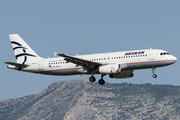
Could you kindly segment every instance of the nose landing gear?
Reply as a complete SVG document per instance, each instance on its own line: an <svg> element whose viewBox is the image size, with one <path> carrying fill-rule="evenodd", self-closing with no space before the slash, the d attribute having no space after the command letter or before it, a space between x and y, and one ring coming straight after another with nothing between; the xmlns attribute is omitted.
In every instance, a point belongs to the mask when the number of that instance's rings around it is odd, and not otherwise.
<svg viewBox="0 0 180 120"><path fill-rule="evenodd" d="M153 74L153 78L157 78L157 75L155 74Z"/></svg>
<svg viewBox="0 0 180 120"><path fill-rule="evenodd" d="M153 74L153 78L157 78L157 75L155 73L155 68L152 69Z"/></svg>

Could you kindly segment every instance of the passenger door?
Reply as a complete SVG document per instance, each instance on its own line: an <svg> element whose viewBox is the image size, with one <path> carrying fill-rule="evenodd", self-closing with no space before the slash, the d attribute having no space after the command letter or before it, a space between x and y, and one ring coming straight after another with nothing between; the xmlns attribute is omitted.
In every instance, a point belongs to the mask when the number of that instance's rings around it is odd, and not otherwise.
<svg viewBox="0 0 180 120"><path fill-rule="evenodd" d="M154 60L154 51L155 50L151 49L149 51L149 60Z"/></svg>
<svg viewBox="0 0 180 120"><path fill-rule="evenodd" d="M40 60L38 64L38 69L40 70L44 70L43 67L43 60Z"/></svg>

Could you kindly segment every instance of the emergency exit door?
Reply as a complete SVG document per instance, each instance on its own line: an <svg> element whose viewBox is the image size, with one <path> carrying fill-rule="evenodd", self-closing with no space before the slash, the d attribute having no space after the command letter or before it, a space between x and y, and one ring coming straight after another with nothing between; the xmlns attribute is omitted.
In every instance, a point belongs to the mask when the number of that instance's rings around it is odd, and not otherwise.
<svg viewBox="0 0 180 120"><path fill-rule="evenodd" d="M154 60L154 51L155 50L151 49L149 51L149 60Z"/></svg>

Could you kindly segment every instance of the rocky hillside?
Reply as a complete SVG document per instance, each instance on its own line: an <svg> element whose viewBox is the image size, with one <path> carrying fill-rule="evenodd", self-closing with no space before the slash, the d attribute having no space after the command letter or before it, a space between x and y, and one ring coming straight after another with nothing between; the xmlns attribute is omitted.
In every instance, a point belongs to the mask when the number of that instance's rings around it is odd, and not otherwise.
<svg viewBox="0 0 180 120"><path fill-rule="evenodd" d="M28 96L0 101L0 120L108 120L114 119L129 120L147 120L156 119L165 120L172 119L176 120L180 119L180 86L162 85L154 85L146 84L142 85L126 84L106 84L102 86L96 83L92 83L79 81L75 81L73 82L58 82L51 85L37 94Z"/></svg>

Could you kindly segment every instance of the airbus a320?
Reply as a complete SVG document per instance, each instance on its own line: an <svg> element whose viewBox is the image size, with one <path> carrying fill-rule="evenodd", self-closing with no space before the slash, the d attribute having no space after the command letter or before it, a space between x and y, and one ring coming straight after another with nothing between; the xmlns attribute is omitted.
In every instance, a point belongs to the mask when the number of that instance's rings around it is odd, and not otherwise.
<svg viewBox="0 0 180 120"><path fill-rule="evenodd" d="M53 52L55 56L57 55L61 57L47 58L43 58L37 55L21 37L17 34L10 34L9 36L15 56L17 62L4 62L9 65L7 67L11 69L27 72L42 74L49 75L55 75L59 76L70 75L87 74L91 75L89 79L90 82L94 82L97 80L96 79L93 74L101 74L101 79L97 82L101 85L105 85L105 80L102 78L106 75L109 75L110 78L129 78L134 76L134 70L143 69L149 69L151 68L153 73L153 77L156 78L157 76L155 73L155 68L162 67L173 64L178 60L175 56L171 55L166 51L158 49L151 49L136 50L119 52L115 52L96 54L81 55L71 56L66 54Z"/></svg>

